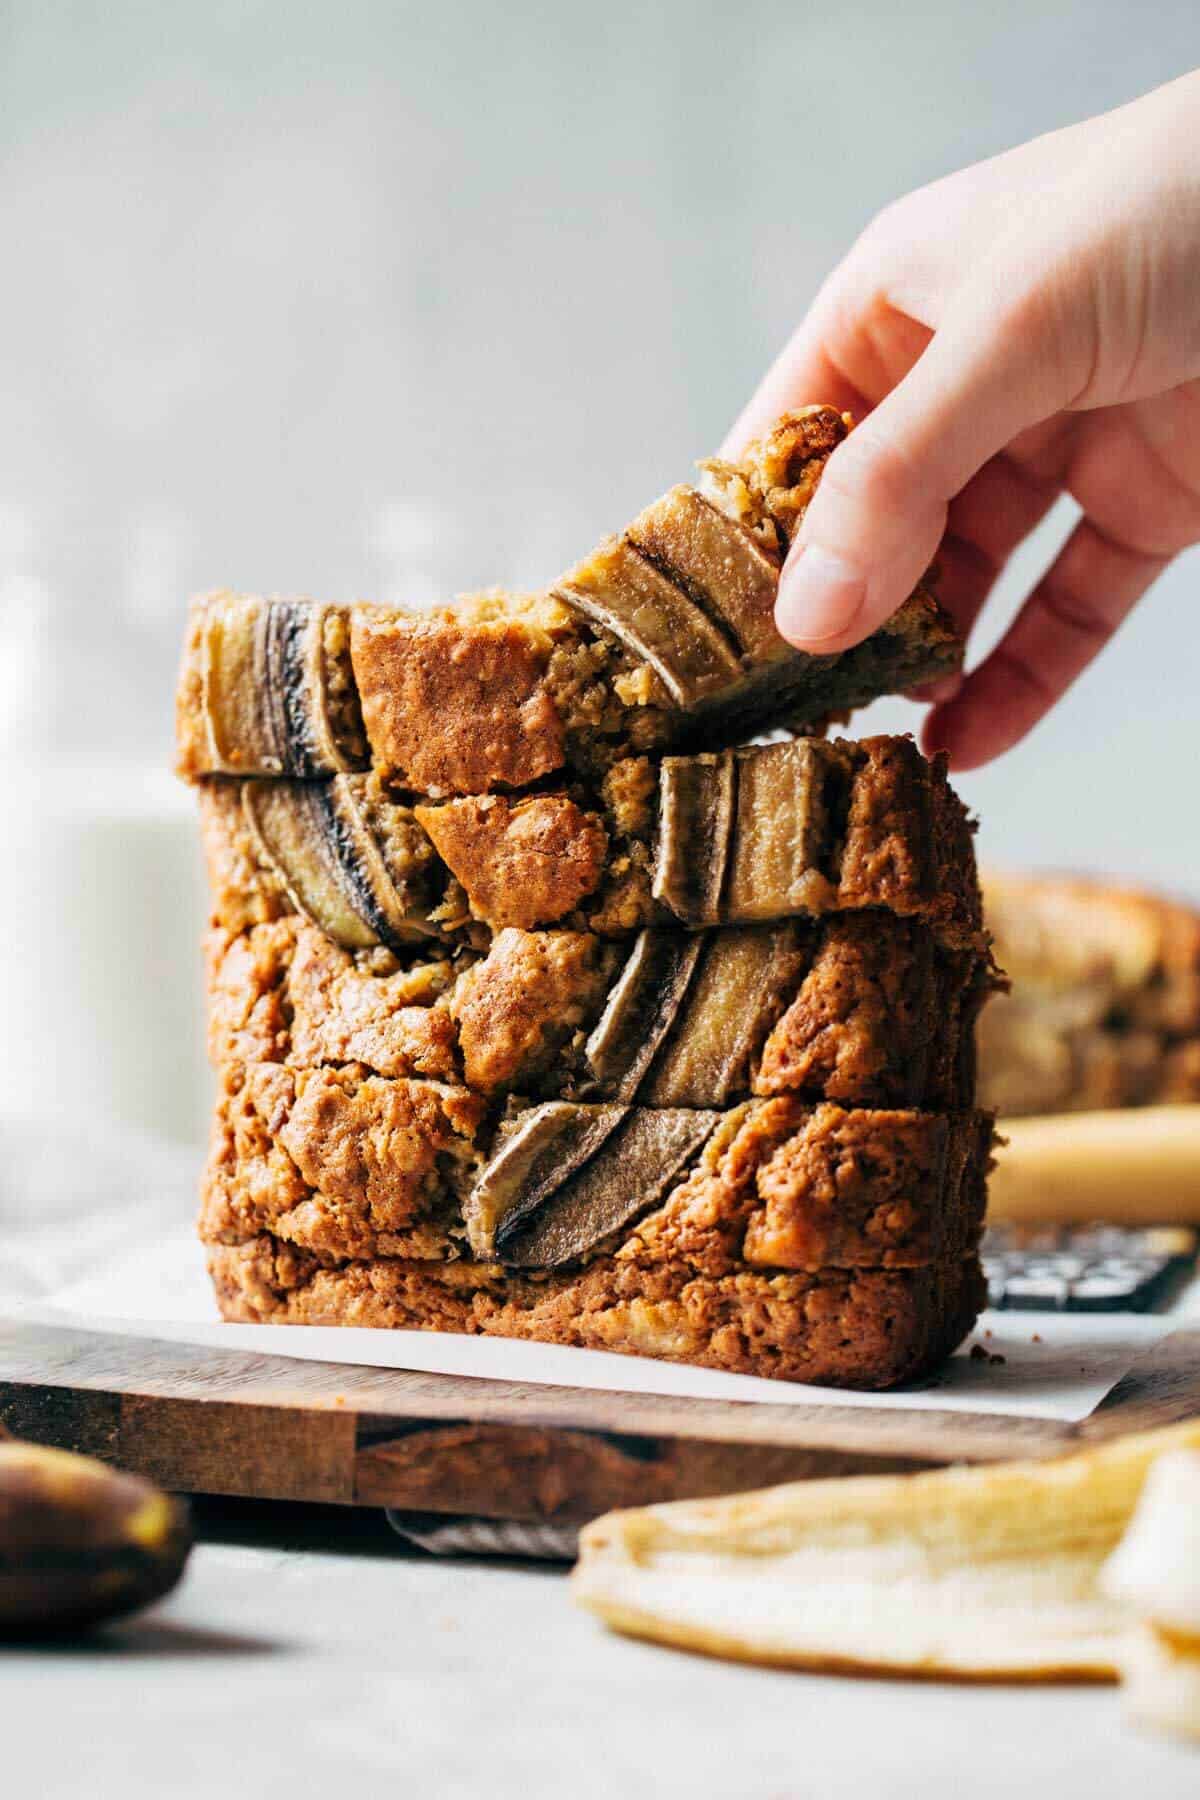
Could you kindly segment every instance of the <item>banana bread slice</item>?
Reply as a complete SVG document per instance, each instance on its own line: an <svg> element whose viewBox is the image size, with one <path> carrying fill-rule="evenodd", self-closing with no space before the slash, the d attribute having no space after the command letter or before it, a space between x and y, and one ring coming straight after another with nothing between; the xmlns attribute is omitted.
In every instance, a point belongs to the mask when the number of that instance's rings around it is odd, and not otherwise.
<svg viewBox="0 0 1200 1800"><path fill-rule="evenodd" d="M581 1271L552 1276L513 1276L477 1262L432 1263L401 1258L331 1264L265 1233L244 1243L211 1247L207 1259L221 1313L229 1320L251 1323L309 1324L445 1331L533 1340L632 1354L782 1380L861 1389L885 1389L930 1372L965 1338L986 1302L986 1288L976 1255L910 1269L830 1269L799 1274L739 1270L711 1276L684 1260L661 1260L633 1242Z"/></svg>
<svg viewBox="0 0 1200 1800"><path fill-rule="evenodd" d="M986 885L986 914L1012 985L980 1029L980 1078L986 1103L1010 1115L1200 1100L1200 910L1152 894L1082 878L988 874Z"/></svg>
<svg viewBox="0 0 1200 1800"><path fill-rule="evenodd" d="M962 646L947 617L923 587L867 643L835 656L806 656L791 649L773 628L773 606L781 563L828 457L849 429L845 417L819 405L785 417L738 465L707 464L706 492L676 487L565 575L548 594L525 597L484 594L429 614L220 593L196 604L189 626L177 702L178 767L189 780L211 773L313 777L374 768L383 778L427 795L473 794L528 785L566 768L595 774L628 754L701 740L707 745L733 743L768 725L811 726L886 692L900 691L959 666Z"/></svg>
<svg viewBox="0 0 1200 1800"><path fill-rule="evenodd" d="M630 1238L717 1274L743 1268L804 1271L826 1267L909 1267L972 1251L982 1222L992 1123L986 1115L810 1107L790 1096L749 1102L726 1111L552 1102L517 1110L494 1126L480 1097L439 1083L373 1077L358 1069L288 1070L276 1064L225 1069L201 1198L201 1234L207 1242L237 1243L265 1232L329 1259L473 1257L530 1272L585 1263Z"/></svg>
<svg viewBox="0 0 1200 1800"><path fill-rule="evenodd" d="M229 931L299 911L344 947L400 946L433 938L484 945L491 930L558 925L618 936L661 924L699 928L875 907L927 921L948 943L981 944L981 909L969 816L948 782L944 757L926 760L908 737L877 737L861 741L801 739L694 757L631 758L611 768L598 787L409 804L365 777L343 776L329 782L211 780L200 789L202 828L216 920Z"/></svg>
<svg viewBox="0 0 1200 1800"><path fill-rule="evenodd" d="M485 952L345 950L298 916L287 917L232 934L214 928L208 939L209 1049L213 1064L280 1063L299 1068L354 1063L385 1077L431 1077L493 1095L511 1092L542 1098L639 1100L655 1107L723 1107L748 1096L787 1093L849 1105L960 1110L974 1103L974 1020L997 980L989 962L974 951L946 948L922 922L879 911L692 933L654 928L623 944L586 932L501 930Z"/></svg>

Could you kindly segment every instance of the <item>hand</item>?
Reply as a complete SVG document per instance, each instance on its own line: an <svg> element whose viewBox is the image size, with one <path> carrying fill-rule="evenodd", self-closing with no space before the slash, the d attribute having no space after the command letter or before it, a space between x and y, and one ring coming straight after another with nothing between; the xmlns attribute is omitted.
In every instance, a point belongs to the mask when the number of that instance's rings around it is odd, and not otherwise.
<svg viewBox="0 0 1200 1800"><path fill-rule="evenodd" d="M931 562L939 564L938 595L966 635L1010 554L1064 491L1076 498L1084 516L1000 643L974 672L921 694L936 703L924 729L926 748L946 748L956 768L978 767L1022 738L1090 662L1165 565L1200 536L1200 79L1197 72L1103 117L1054 133L918 191L881 212L836 270L726 441L732 455L783 411L815 399L835 404L863 421L832 457L784 568L776 614L781 633L800 648L828 653L858 643L894 612Z"/></svg>

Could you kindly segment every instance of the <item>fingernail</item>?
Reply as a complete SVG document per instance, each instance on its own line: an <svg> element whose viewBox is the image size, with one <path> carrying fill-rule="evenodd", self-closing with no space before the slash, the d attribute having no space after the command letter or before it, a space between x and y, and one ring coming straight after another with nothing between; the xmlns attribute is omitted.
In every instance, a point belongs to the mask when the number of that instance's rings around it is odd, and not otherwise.
<svg viewBox="0 0 1200 1800"><path fill-rule="evenodd" d="M852 626L866 599L866 582L857 570L817 544L807 545L789 558L782 572L776 606L776 621L781 634L791 642L806 647L840 636Z"/></svg>

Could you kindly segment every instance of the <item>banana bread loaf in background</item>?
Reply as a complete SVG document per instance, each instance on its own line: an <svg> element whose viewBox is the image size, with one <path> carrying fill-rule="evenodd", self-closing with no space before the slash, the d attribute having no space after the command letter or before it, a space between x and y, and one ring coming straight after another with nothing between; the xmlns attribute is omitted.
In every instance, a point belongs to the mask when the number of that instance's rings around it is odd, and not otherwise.
<svg viewBox="0 0 1200 1800"><path fill-rule="evenodd" d="M986 920L995 938L996 955L1012 984L986 1011L980 1027L980 1100L1002 1114L1022 1115L1200 1101L1200 908L1135 889L1079 877L1018 875L989 871L984 881Z"/></svg>

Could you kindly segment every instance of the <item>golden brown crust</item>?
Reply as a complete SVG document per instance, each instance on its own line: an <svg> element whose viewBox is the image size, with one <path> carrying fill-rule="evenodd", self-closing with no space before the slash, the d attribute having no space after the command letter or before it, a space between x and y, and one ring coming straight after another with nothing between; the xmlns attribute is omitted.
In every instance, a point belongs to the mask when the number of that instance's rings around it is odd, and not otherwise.
<svg viewBox="0 0 1200 1800"><path fill-rule="evenodd" d="M568 1044L574 1044L599 1014L613 971L613 951L593 934L570 932L526 932L506 928L497 935L486 958L463 973L451 996L448 1011L458 1026L463 1075L468 1085L488 1091L505 1090L536 1082L540 1076L551 1075L556 1055ZM565 1087L574 1064L568 1060L562 1067Z"/></svg>
<svg viewBox="0 0 1200 1800"><path fill-rule="evenodd" d="M199 787L198 798L201 840L213 913L222 926L232 932L293 913L293 908L279 875L264 864L249 833L242 805L242 782L217 778L205 780Z"/></svg>
<svg viewBox="0 0 1200 1800"><path fill-rule="evenodd" d="M403 960L384 950L348 952L306 922L291 916L230 935L214 928L208 939L209 1052L214 1065L273 1061L301 1068L354 1063L388 1077L421 1076L462 1083L485 1093L521 1092L547 1097L604 1094L585 1058L585 1044L626 964L628 948L583 931L498 932L485 956L449 958L432 948ZM697 1075L668 1101L656 1088L683 1035L706 1025L695 1009L707 1004L703 957L664 1041L664 1056L646 1067L644 1092L658 1104L721 1105L745 1096L787 1093L851 1105L958 1109L973 1103L975 1015L995 983L990 966L975 954L944 949L921 923L865 912L796 925L776 974L756 992L728 996L742 1057L731 1086L718 1053L698 1064L713 1071L711 1092ZM770 940L770 928L742 928L719 941Z"/></svg>
<svg viewBox="0 0 1200 1800"><path fill-rule="evenodd" d="M383 950L353 954L336 947L309 923L291 916L232 936L215 929L207 938L209 1053L215 1067L233 1063L276 1062L303 1068L356 1062L385 1077L421 1076L453 1081L459 1077L456 1035L449 1012L437 1003L455 980L453 963L436 957L405 967Z"/></svg>
<svg viewBox="0 0 1200 1800"><path fill-rule="evenodd" d="M211 758L205 719L203 684L203 640L205 625L205 605L201 600L190 605L175 698L176 752L176 771L184 781L197 781L211 769Z"/></svg>
<svg viewBox="0 0 1200 1800"><path fill-rule="evenodd" d="M646 755L674 744L725 745L785 719L801 726L954 665L958 640L923 590L873 639L840 657L798 657L774 632L773 603L782 556L849 421L820 406L787 417L705 496L676 488L564 579L560 598L484 596L427 616L227 598L228 633L192 634L180 696L181 762L192 779L207 768L289 780L206 783L203 809L217 920L210 947L211 1049L223 1077L200 1221L227 1316L485 1331L637 1352L791 1378L887 1386L942 1356L972 1322L982 1296L977 1259L991 1121L971 1112L971 1025L990 982L968 819L937 762L896 739L708 755L673 774ZM512 1193L495 1241L511 1266L471 1259L464 1219L487 1193L500 1210L506 1170ZM516 1188L512 1144L548 1159L547 1188ZM570 1101L524 1114L522 1093ZM475 1256L491 1253L472 1223Z"/></svg>
<svg viewBox="0 0 1200 1800"><path fill-rule="evenodd" d="M689 1174L639 1227L623 1253L685 1258L709 1275L725 1274L739 1266L779 1270L813 1270L828 1266L909 1267L967 1254L977 1243L983 1215L992 1123L985 1115L842 1109L827 1103L812 1109L789 1097L746 1106L729 1115Z"/></svg>
<svg viewBox="0 0 1200 1800"><path fill-rule="evenodd" d="M439 1083L375 1078L355 1069L292 1071L275 1065L223 1070L202 1192L201 1233L208 1241L238 1241L265 1228L314 1252L343 1256L371 1254L445 1254L446 1234L455 1228L459 1189L469 1182L478 1160L475 1139L486 1112L480 1097Z"/></svg>
<svg viewBox="0 0 1200 1800"><path fill-rule="evenodd" d="M803 1275L765 1275L748 1271L717 1278L700 1275L684 1261L643 1268L630 1259L606 1258L575 1275L503 1278L495 1268L466 1262L439 1265L401 1258L329 1267L266 1234L243 1244L210 1249L209 1266L224 1317L250 1323L330 1324L495 1335L636 1354L783 1380L880 1390L914 1378L937 1365L968 1333L987 1296L976 1257L914 1270L882 1271L827 1270Z"/></svg>
<svg viewBox="0 0 1200 1800"><path fill-rule="evenodd" d="M377 769L383 777L431 796L485 792L497 785L521 786L561 767L564 757L563 723L544 682L553 640L540 622L527 619L460 618L448 612L426 618L360 608L351 617L351 653L364 724Z"/></svg>
<svg viewBox="0 0 1200 1800"><path fill-rule="evenodd" d="M984 1116L812 1108L788 1098L749 1103L728 1113L706 1148L616 1252L647 1264L679 1256L713 1276L746 1267L807 1271L825 1266L909 1267L967 1253L976 1244L982 1216L991 1122ZM485 1104L475 1095L434 1083L383 1080L356 1070L293 1071L259 1066L225 1071L204 1191L202 1234L208 1241L236 1241L262 1230L339 1260L400 1254L396 1233L418 1225L443 1231L440 1255L455 1255L463 1193L481 1166Z"/></svg>
<svg viewBox="0 0 1200 1800"><path fill-rule="evenodd" d="M417 805L414 815L428 833L439 855L465 890L473 915L495 929L557 923L597 889L605 872L608 834L598 814L581 809L568 795L547 793L516 800L500 795L469 796L437 806Z"/></svg>
<svg viewBox="0 0 1200 1800"><path fill-rule="evenodd" d="M662 768L644 757L615 764L596 790L585 786L523 797L477 796L414 809L376 799L362 814L363 827L396 880L407 885L412 915L442 935L479 945L481 924L568 925L617 936L658 925L724 923L872 908L924 920L949 944L982 948L982 911L973 848L973 823L948 781L944 757L925 760L907 736L750 747L716 760L734 763L740 802L731 840L714 849L677 824L672 860L695 869L710 855L726 858L711 886L721 896L716 916L690 917L669 885L652 897L653 865L662 859L660 798L671 772L713 764L714 758L674 759ZM215 778L200 785L202 830L216 922L229 931L292 911L286 886L249 828L240 796L244 785L251 798L267 785ZM324 792L315 784L290 784L291 791ZM776 880L780 858L790 865L786 882Z"/></svg>
<svg viewBox="0 0 1200 1800"><path fill-rule="evenodd" d="M847 436L851 426L850 416L823 405L813 405L782 416L772 430L746 447L739 464L750 488L768 517L776 524L787 546L801 523L830 455Z"/></svg>
<svg viewBox="0 0 1200 1800"><path fill-rule="evenodd" d="M919 589L873 638L843 654L814 658L784 648L736 659L724 684L711 673L698 699L672 701L651 667L548 596L537 609L512 598L504 611L458 608L420 616L364 604L347 610L351 659L327 679L323 700L347 720L341 766L359 770L367 760L378 778L434 798L522 787L563 769L595 777L626 756L674 747L720 747L775 725L811 731L886 692L903 690L957 667L962 647L933 596ZM265 758L238 725L236 707L223 720L225 751L214 750L201 663L202 606L195 612L177 695L177 770L189 781L224 772L267 777L283 772L278 757ZM328 760L298 771L306 776L334 773ZM253 608L253 596L216 596ZM254 690L242 710L254 718Z"/></svg>
<svg viewBox="0 0 1200 1800"><path fill-rule="evenodd" d="M776 1023L764 1045L753 1091L760 1094L794 1091L852 1104L955 1109L971 1105L975 1090L975 1025L981 1007L995 988L991 966L972 951L946 950L924 925L871 911L836 919L816 938L813 958L794 999Z"/></svg>
<svg viewBox="0 0 1200 1800"><path fill-rule="evenodd" d="M982 907L972 843L974 826L961 800L949 785L947 757L940 753L926 760L908 736L877 736L847 745L856 762L837 877L837 903L840 908L880 907L940 924L956 935L974 935L980 930Z"/></svg>

